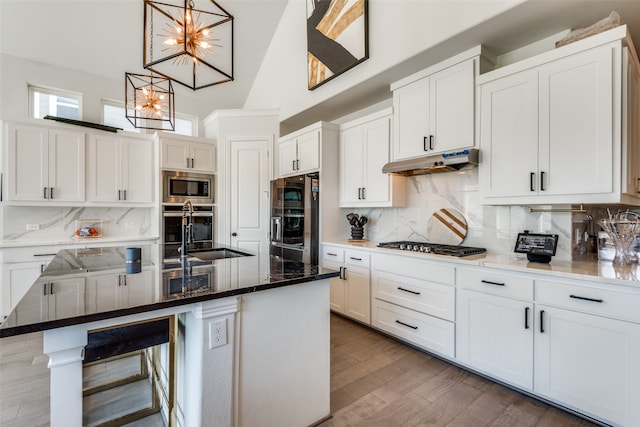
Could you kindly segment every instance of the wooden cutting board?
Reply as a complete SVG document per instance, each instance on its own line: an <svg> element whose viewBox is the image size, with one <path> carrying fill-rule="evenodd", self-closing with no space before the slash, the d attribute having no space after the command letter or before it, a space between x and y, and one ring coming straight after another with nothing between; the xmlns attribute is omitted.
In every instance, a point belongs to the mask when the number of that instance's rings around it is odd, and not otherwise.
<svg viewBox="0 0 640 427"><path fill-rule="evenodd" d="M430 243L454 245L458 245L462 243L467 233L467 223L463 214L458 210L451 208L443 208L433 213L427 222L427 236Z"/></svg>

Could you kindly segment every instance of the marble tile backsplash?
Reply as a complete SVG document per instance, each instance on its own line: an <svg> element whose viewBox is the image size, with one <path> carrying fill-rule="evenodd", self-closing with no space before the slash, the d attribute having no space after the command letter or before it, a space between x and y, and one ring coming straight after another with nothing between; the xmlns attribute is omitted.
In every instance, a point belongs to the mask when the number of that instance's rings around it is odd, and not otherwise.
<svg viewBox="0 0 640 427"><path fill-rule="evenodd" d="M76 229L76 220L87 219L102 219L102 233L104 237L119 237L144 236L153 234L152 223L152 209L142 208L98 207L29 207L7 206L3 209L2 237L4 241L64 241L73 237ZM38 226L39 230L26 230L30 223Z"/></svg>
<svg viewBox="0 0 640 427"><path fill-rule="evenodd" d="M509 253L513 252L517 234L525 230L533 232L559 234L559 240L556 259L571 260L571 240L572 218L570 213L530 213L530 206L485 206L481 205L478 183L478 170L452 172L411 177L407 181L408 207L399 208L342 209L345 216L351 211L368 217L369 221L365 228L365 239L375 242L401 240L431 241L427 232L427 222L433 213L442 208L455 208L463 214L467 222L468 231L462 245L484 247L496 253ZM346 240L350 237L350 227L345 217L343 234Z"/></svg>

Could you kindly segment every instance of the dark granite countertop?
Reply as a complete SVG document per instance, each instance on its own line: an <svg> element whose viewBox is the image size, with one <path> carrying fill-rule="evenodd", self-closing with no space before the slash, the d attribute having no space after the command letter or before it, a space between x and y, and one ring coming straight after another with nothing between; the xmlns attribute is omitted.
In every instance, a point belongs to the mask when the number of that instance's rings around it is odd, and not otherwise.
<svg viewBox="0 0 640 427"><path fill-rule="evenodd" d="M141 273L127 274L125 265L125 247L113 247L61 250L54 258L10 314L0 325L0 338L96 321L248 293L297 284L339 276L338 272L311 265L267 255L251 254L244 256L204 261L192 257L182 266L178 260L161 260L162 246L143 243L140 247L142 252ZM232 249L221 245L215 245L219 249Z"/></svg>

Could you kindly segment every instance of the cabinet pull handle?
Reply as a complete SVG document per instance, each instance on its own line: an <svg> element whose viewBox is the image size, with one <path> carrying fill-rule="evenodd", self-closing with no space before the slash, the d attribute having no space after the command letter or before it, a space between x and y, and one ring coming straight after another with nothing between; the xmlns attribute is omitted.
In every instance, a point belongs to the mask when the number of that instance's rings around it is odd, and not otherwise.
<svg viewBox="0 0 640 427"><path fill-rule="evenodd" d="M496 282L485 280L481 280L482 283L493 285L500 286L505 286L505 283Z"/></svg>
<svg viewBox="0 0 640 427"><path fill-rule="evenodd" d="M542 171L540 173L540 189L541 191L545 191L544 184L544 177L545 173L546 172Z"/></svg>
<svg viewBox="0 0 640 427"><path fill-rule="evenodd" d="M343 280L347 280L346 273L347 269L348 268L344 267L342 269L342 278Z"/></svg>
<svg viewBox="0 0 640 427"><path fill-rule="evenodd" d="M46 297L47 293L47 286L48 284L46 283L44 284L43 285L43 295L45 295Z"/></svg>
<svg viewBox="0 0 640 427"><path fill-rule="evenodd" d="M51 282L47 283L49 284L49 294L52 295L54 294L53 287L53 283Z"/></svg>
<svg viewBox="0 0 640 427"><path fill-rule="evenodd" d="M427 143L428 137L424 136L426 137L423 137L423 151L428 151Z"/></svg>
<svg viewBox="0 0 640 427"><path fill-rule="evenodd" d="M358 200L361 200L362 199L361 194L361 189L359 186L358 191Z"/></svg>
<svg viewBox="0 0 640 427"><path fill-rule="evenodd" d="M121 281L122 277L121 275L118 275L118 286L121 286L122 282L121 284L122 280Z"/></svg>
<svg viewBox="0 0 640 427"><path fill-rule="evenodd" d="M605 301L602 299L597 299L593 298L585 297L580 296L571 294L570 297L570 298L588 301L593 302L602 303Z"/></svg>
<svg viewBox="0 0 640 427"><path fill-rule="evenodd" d="M295 170L295 160L292 160L292 170L296 171Z"/></svg>
<svg viewBox="0 0 640 427"><path fill-rule="evenodd" d="M399 324L410 328L416 330L418 329L418 326L414 326L403 322L398 320L395 320L395 322Z"/></svg>
<svg viewBox="0 0 640 427"><path fill-rule="evenodd" d="M411 290L403 288L404 287L397 287L398 290L409 293L416 295L421 295L421 292Z"/></svg>
<svg viewBox="0 0 640 427"><path fill-rule="evenodd" d="M127 285L126 275L121 276L123 277L123 282L124 286L128 286Z"/></svg>
<svg viewBox="0 0 640 427"><path fill-rule="evenodd" d="M126 200L127 199L126 194L126 190L123 190L123 200Z"/></svg>
<svg viewBox="0 0 640 427"><path fill-rule="evenodd" d="M47 189L45 186L43 189L43 198L46 199L47 199Z"/></svg>
<svg viewBox="0 0 640 427"><path fill-rule="evenodd" d="M300 169L299 164L299 159L297 159L296 162L296 170L299 170Z"/></svg>
<svg viewBox="0 0 640 427"><path fill-rule="evenodd" d="M530 175L530 191L535 191L534 184L535 176L535 172L531 172Z"/></svg>
<svg viewBox="0 0 640 427"><path fill-rule="evenodd" d="M40 257L53 256L57 255L54 253L45 253L41 254L35 254L32 256L36 257Z"/></svg>
<svg viewBox="0 0 640 427"><path fill-rule="evenodd" d="M525 329L529 329L529 320L528 322L529 314L529 307L525 307L525 313L524 311L525 321Z"/></svg>
<svg viewBox="0 0 640 427"><path fill-rule="evenodd" d="M354 257L350 257L351 260L360 261L362 261L362 258Z"/></svg>
<svg viewBox="0 0 640 427"><path fill-rule="evenodd" d="M432 150L433 150L433 141L434 137L435 136L431 135L429 137L429 149Z"/></svg>
<svg viewBox="0 0 640 427"><path fill-rule="evenodd" d="M49 187L49 199L53 199L54 198L53 193L54 188L53 187Z"/></svg>
<svg viewBox="0 0 640 427"><path fill-rule="evenodd" d="M337 256L337 254L335 253L331 253L327 252L326 255L331 256Z"/></svg>
<svg viewBox="0 0 640 427"><path fill-rule="evenodd" d="M544 333L545 332L544 327L544 315L545 311L543 310L541 310L540 313L540 333Z"/></svg>
<svg viewBox="0 0 640 427"><path fill-rule="evenodd" d="M362 198L363 200L366 199L366 188L363 187L362 190Z"/></svg>
<svg viewBox="0 0 640 427"><path fill-rule="evenodd" d="M195 168L195 159L193 158L191 158L191 168Z"/></svg>
<svg viewBox="0 0 640 427"><path fill-rule="evenodd" d="M40 272L41 274L44 270L45 266L46 265L42 264L40 266Z"/></svg>
<svg viewBox="0 0 640 427"><path fill-rule="evenodd" d="M118 200L121 200L121 190L118 190Z"/></svg>

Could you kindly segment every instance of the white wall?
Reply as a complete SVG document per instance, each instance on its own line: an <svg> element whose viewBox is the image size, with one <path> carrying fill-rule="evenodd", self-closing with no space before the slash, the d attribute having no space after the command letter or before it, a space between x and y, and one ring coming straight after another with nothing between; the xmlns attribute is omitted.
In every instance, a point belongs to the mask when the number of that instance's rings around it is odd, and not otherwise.
<svg viewBox="0 0 640 427"><path fill-rule="evenodd" d="M306 2L302 0L290 0L280 22L245 104L244 108L280 108L280 120L285 120L346 90L466 30L523 2L523 0L490 1L470 0L465 1L443 0L369 0L369 59L312 92L307 89L306 54Z"/></svg>
<svg viewBox="0 0 640 427"><path fill-rule="evenodd" d="M125 77L123 73L121 80L112 79L71 69L62 68L9 55L3 53L0 57L0 118L7 120L23 119L28 117L28 88L29 84L81 93L83 97L83 115L82 120L97 123L102 123L101 99L108 99L124 102L125 94ZM211 113L212 107L206 96L192 94L188 91L183 91L174 84L174 90L181 92L176 95L176 112L185 114L194 115L202 118ZM200 136L204 133L200 122Z"/></svg>

